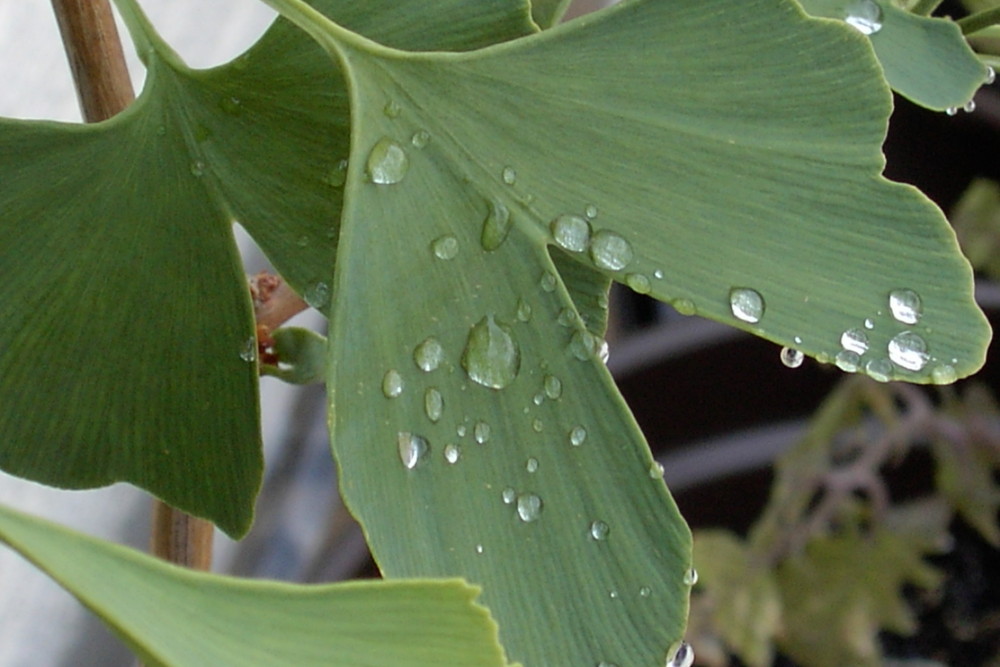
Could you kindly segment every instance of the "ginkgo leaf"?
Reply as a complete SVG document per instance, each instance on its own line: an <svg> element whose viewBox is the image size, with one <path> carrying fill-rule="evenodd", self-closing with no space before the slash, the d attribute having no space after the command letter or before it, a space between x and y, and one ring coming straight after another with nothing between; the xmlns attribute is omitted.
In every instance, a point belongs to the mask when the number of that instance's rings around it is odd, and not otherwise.
<svg viewBox="0 0 1000 667"><path fill-rule="evenodd" d="M549 28L559 22L566 10L570 4L571 0L531 0L531 11L533 20L542 28Z"/></svg>
<svg viewBox="0 0 1000 667"><path fill-rule="evenodd" d="M505 663L497 638L497 627L486 609L474 603L478 590L459 580L366 581L326 585L298 585L207 574L180 568L127 548L94 539L0 506L0 540L42 569L100 617L150 666L239 666L353 667L360 665L395 667L502 667Z"/></svg>
<svg viewBox="0 0 1000 667"><path fill-rule="evenodd" d="M209 71L191 71L158 39L132 4L121 5L149 71L144 92L128 110L106 122L89 126L0 120L0 227L5 237L0 256L8 296L0 307L0 402L0 467L13 474L61 487L84 488L125 480L149 490L175 506L211 519L234 537L247 531L261 474L254 331L246 284L230 229L234 218L247 228L285 278L315 307L326 308L332 276L345 161L349 151L349 115L344 83L329 57L300 31L280 20L255 47L228 66ZM522 2L382 2L318 2L345 23L405 48L469 49L534 30Z"/></svg>
<svg viewBox="0 0 1000 667"><path fill-rule="evenodd" d="M907 11L890 0L798 0L806 11L814 15L844 20L868 36L883 69L887 80L894 90L917 104L936 110L961 108L971 100L973 93L987 81L987 69L971 49L954 21L918 15Z"/></svg>

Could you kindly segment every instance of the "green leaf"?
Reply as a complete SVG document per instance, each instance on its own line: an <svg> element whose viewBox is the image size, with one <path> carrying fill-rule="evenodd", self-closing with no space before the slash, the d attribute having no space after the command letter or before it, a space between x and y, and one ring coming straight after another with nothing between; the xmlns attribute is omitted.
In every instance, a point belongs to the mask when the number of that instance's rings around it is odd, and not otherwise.
<svg viewBox="0 0 1000 667"><path fill-rule="evenodd" d="M218 576L179 568L132 550L94 539L0 506L0 539L47 573L107 623L148 665L319 666L465 667L505 665L495 625L486 609L473 602L479 590L460 581L371 581L312 586Z"/></svg>
<svg viewBox="0 0 1000 667"><path fill-rule="evenodd" d="M983 272L994 280L1000 279L1000 183L982 178L973 180L951 212L950 217L963 251L975 269Z"/></svg>
<svg viewBox="0 0 1000 667"><path fill-rule="evenodd" d="M806 11L813 15L844 20L849 18L856 23L869 26L868 30L876 29L868 36L884 70L886 79L895 91L919 105L938 110L962 107L971 99L975 91L987 80L987 70L971 49L954 21L917 15L900 8L890 0L799 0Z"/></svg>
<svg viewBox="0 0 1000 667"><path fill-rule="evenodd" d="M327 339L313 331L297 327L283 327L273 332L273 353L276 359L275 365L261 363L261 374L272 375L290 383L299 384L308 384L322 381L325 375L325 364Z"/></svg>
<svg viewBox="0 0 1000 667"><path fill-rule="evenodd" d="M0 401L6 406L0 419L0 467L13 474L57 486L82 489L127 480L194 514L209 518L234 537L248 530L261 473L254 334L247 287L230 231L234 218L248 229L283 276L315 306L326 309L332 277L343 177L341 162L349 154L348 103L342 79L325 52L285 21L279 21L255 47L228 66L209 71L191 71L156 37L133 6L122 3L149 71L143 95L126 111L108 122L89 126L0 120L0 228L5 238L0 255L9 296L0 307ZM320 2L346 24L406 48L473 48L533 30L526 8L520 2L382 2Z"/></svg>
<svg viewBox="0 0 1000 667"><path fill-rule="evenodd" d="M544 29L549 28L555 25L560 21L566 10L571 3L571 0L531 0L531 9L532 17L536 24Z"/></svg>

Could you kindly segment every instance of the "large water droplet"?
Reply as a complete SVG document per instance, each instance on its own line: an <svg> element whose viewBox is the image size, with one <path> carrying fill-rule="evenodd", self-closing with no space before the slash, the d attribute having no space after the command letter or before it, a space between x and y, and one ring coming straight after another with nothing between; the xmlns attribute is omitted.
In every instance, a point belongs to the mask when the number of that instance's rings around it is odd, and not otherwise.
<svg viewBox="0 0 1000 667"><path fill-rule="evenodd" d="M869 340L867 334L862 330L855 327L844 332L841 337L841 345L843 349L861 355L865 354L869 347Z"/></svg>
<svg viewBox="0 0 1000 667"><path fill-rule="evenodd" d="M682 641L675 647L668 651L668 657L665 667L692 667L695 659L694 651L688 643Z"/></svg>
<svg viewBox="0 0 1000 667"><path fill-rule="evenodd" d="M479 444L486 444L489 440L491 433L491 428L488 423L480 421L473 426L473 436L475 441Z"/></svg>
<svg viewBox="0 0 1000 667"><path fill-rule="evenodd" d="M533 310L530 304L522 298L518 299L516 315L518 320L522 322L530 322L533 313Z"/></svg>
<svg viewBox="0 0 1000 667"><path fill-rule="evenodd" d="M368 176L373 183L383 185L400 183L408 172L409 162L404 149L388 137L382 137L371 149L366 165Z"/></svg>
<svg viewBox="0 0 1000 667"><path fill-rule="evenodd" d="M729 300L732 314L738 319L750 323L755 323L759 322L763 315L765 310L765 305L762 295L757 291L751 288L740 287L730 289Z"/></svg>
<svg viewBox="0 0 1000 667"><path fill-rule="evenodd" d="M437 258L444 260L450 260L457 256L459 249L459 244L455 236L451 235L445 235L435 240L432 244L432 251Z"/></svg>
<svg viewBox="0 0 1000 667"><path fill-rule="evenodd" d="M388 398L395 398L402 394L404 387L404 382L399 372L393 369L389 369L384 375L382 383L382 390L384 395Z"/></svg>
<svg viewBox="0 0 1000 667"><path fill-rule="evenodd" d="M698 582L699 576L697 570L692 567L685 572L683 580L686 585L690 586L694 586Z"/></svg>
<svg viewBox="0 0 1000 667"><path fill-rule="evenodd" d="M532 522L539 519L543 508L543 503L541 498L537 495L528 493L519 495L516 502L518 515L521 520L525 522Z"/></svg>
<svg viewBox="0 0 1000 667"><path fill-rule="evenodd" d="M918 294L912 290L906 289L898 289L889 293L889 306L894 318L898 321L905 324L915 324L920 318L922 314L922 301Z"/></svg>
<svg viewBox="0 0 1000 667"><path fill-rule="evenodd" d="M430 372L436 370L442 362L445 356L443 347L439 341L433 337L428 337L415 348L413 356L415 364L422 370L426 372Z"/></svg>
<svg viewBox="0 0 1000 667"><path fill-rule="evenodd" d="M600 268L615 271L619 271L627 267L633 258L633 250L629 242L617 233L607 230L600 230L593 235L590 245L590 255L595 264Z"/></svg>
<svg viewBox="0 0 1000 667"><path fill-rule="evenodd" d="M517 174L515 169L509 166L505 166L501 172L501 177L504 183L508 185L515 185L517 178Z"/></svg>
<svg viewBox="0 0 1000 667"><path fill-rule="evenodd" d="M889 358L900 367L913 371L920 371L925 367L929 360L926 343L922 337L911 331L903 331L890 340L888 346Z"/></svg>
<svg viewBox="0 0 1000 667"><path fill-rule="evenodd" d="M330 298L330 289L326 282L319 281L308 286L302 297L308 305L320 311L328 305Z"/></svg>
<svg viewBox="0 0 1000 667"><path fill-rule="evenodd" d="M546 396L550 399L554 400L559 399L562 393L562 382L558 377L551 375L546 375L543 382L544 391Z"/></svg>
<svg viewBox="0 0 1000 667"><path fill-rule="evenodd" d="M585 252L590 242L591 229L589 222L585 219L575 215L565 214L557 217L549 224L555 243L566 250L573 252Z"/></svg>
<svg viewBox="0 0 1000 667"><path fill-rule="evenodd" d="M956 370L953 366L946 364L942 364L935 367L931 372L932 381L936 384L943 385L954 383L958 378Z"/></svg>
<svg viewBox="0 0 1000 667"><path fill-rule="evenodd" d="M865 35L871 35L876 33L882 29L882 25L883 15L881 7L873 0L856 0L847 8L847 14L844 20L850 25Z"/></svg>
<svg viewBox="0 0 1000 667"><path fill-rule="evenodd" d="M239 354L240 358L247 363L254 363L257 359L258 344L256 336L251 336L245 341L244 345Z"/></svg>
<svg viewBox="0 0 1000 667"><path fill-rule="evenodd" d="M576 446L580 446L587 439L587 430L579 425L573 428L569 433L569 440L571 445Z"/></svg>
<svg viewBox="0 0 1000 667"><path fill-rule="evenodd" d="M584 361L591 359L599 350L600 343L599 339L587 330L577 330L572 334L569 344L569 349L572 355L579 360Z"/></svg>
<svg viewBox="0 0 1000 667"><path fill-rule="evenodd" d="M426 455L429 450L428 442L422 437L409 432L398 432L397 443L399 456L405 468L410 469L415 468L422 458Z"/></svg>
<svg viewBox="0 0 1000 667"><path fill-rule="evenodd" d="M495 389L502 389L511 383L518 374L521 360L519 347L509 328L495 321L491 314L482 319L471 329L466 346L461 359L461 364L471 380L483 386Z"/></svg>
<svg viewBox="0 0 1000 667"><path fill-rule="evenodd" d="M857 353L850 350L842 350L835 356L835 363L837 367L846 372L855 372L859 369L860 363L860 355Z"/></svg>
<svg viewBox="0 0 1000 667"><path fill-rule="evenodd" d="M891 378L893 370L892 364L889 359L883 358L869 360L865 366L865 371L868 376L879 382L888 382Z"/></svg>
<svg viewBox="0 0 1000 667"><path fill-rule="evenodd" d="M599 541L606 540L610 532L610 527L604 521L596 520L591 523L589 531L592 539Z"/></svg>
<svg viewBox="0 0 1000 667"><path fill-rule="evenodd" d="M493 199L489 204L489 210L483 224L481 235L481 245L485 251L494 251L502 245L508 236L511 228L511 220L509 210L504 203L497 199Z"/></svg>
<svg viewBox="0 0 1000 667"><path fill-rule="evenodd" d="M625 280L626 285L638 294L648 294L651 290L651 282L645 274L631 273L626 275Z"/></svg>
<svg viewBox="0 0 1000 667"><path fill-rule="evenodd" d="M425 392L424 399L425 413L429 420L436 423L440 418L444 408L442 394L435 388L428 388Z"/></svg>
<svg viewBox="0 0 1000 667"><path fill-rule="evenodd" d="M801 366L804 360L805 356L802 351L787 347L783 347L779 355L782 364L789 368L797 368Z"/></svg>
<svg viewBox="0 0 1000 667"><path fill-rule="evenodd" d="M461 450L459 446L455 444L448 444L444 450L444 457L449 464L453 464L457 463L461 456Z"/></svg>

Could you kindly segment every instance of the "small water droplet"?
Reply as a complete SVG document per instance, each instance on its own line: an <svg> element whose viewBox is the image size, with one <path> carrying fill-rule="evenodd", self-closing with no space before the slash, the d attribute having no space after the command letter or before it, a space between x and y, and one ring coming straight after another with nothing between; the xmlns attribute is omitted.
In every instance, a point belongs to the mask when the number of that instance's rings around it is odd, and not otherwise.
<svg viewBox="0 0 1000 667"><path fill-rule="evenodd" d="M672 647L668 654L668 658L665 667L691 667L694 663L695 657L694 652L690 645L686 642L682 641L676 647Z"/></svg>
<svg viewBox="0 0 1000 667"><path fill-rule="evenodd" d="M536 418L532 423L532 429L536 432L542 432L544 428L544 424L541 420Z"/></svg>
<svg viewBox="0 0 1000 667"><path fill-rule="evenodd" d="M584 211L586 217L590 220L594 220L598 215L598 209L596 205L592 204L587 204Z"/></svg>
<svg viewBox="0 0 1000 667"><path fill-rule="evenodd" d="M699 576L697 570L692 567L685 572L683 580L686 586L694 586L698 582Z"/></svg>
<svg viewBox="0 0 1000 667"><path fill-rule="evenodd" d="M631 273L626 275L625 280L626 285L638 294L648 294L651 290L652 287L651 282L645 274Z"/></svg>
<svg viewBox="0 0 1000 667"><path fill-rule="evenodd" d="M463 424L459 424L456 428L456 433L458 437L463 438L467 435L467 427Z"/></svg>
<svg viewBox="0 0 1000 667"><path fill-rule="evenodd" d="M619 599L619 594L617 590L613 589L609 591L609 596L612 600L616 600Z"/></svg>
<svg viewBox="0 0 1000 667"><path fill-rule="evenodd" d="M591 538L597 541L601 541L606 540L610 532L610 527L604 521L596 520L590 524L589 531Z"/></svg>
<svg viewBox="0 0 1000 667"><path fill-rule="evenodd" d="M835 363L837 367L846 372L855 372L859 369L860 363L860 356L858 353L848 350L842 350L835 356Z"/></svg>
<svg viewBox="0 0 1000 667"><path fill-rule="evenodd" d="M652 591L649 587L644 586L639 589L639 595L644 598L650 597Z"/></svg>
<svg viewBox="0 0 1000 667"><path fill-rule="evenodd" d="M946 364L942 364L937 366L932 370L931 375L932 380L935 384L944 385L954 383L958 378L956 370L953 366Z"/></svg>
<svg viewBox="0 0 1000 667"><path fill-rule="evenodd" d="M795 344L797 345L801 345L803 341L803 339L799 336L795 336L793 339Z"/></svg>
<svg viewBox="0 0 1000 667"><path fill-rule="evenodd" d="M425 392L424 399L425 413L429 420L436 423L440 419L444 407L442 394L435 388L428 388Z"/></svg>
<svg viewBox="0 0 1000 667"><path fill-rule="evenodd" d="M475 549L476 553L480 555L484 553L484 549L483 545L479 544L475 546Z"/></svg>
<svg viewBox="0 0 1000 667"><path fill-rule="evenodd" d="M889 359L881 358L868 361L865 366L865 371L868 376L879 382L888 382L891 378L893 370L892 365Z"/></svg>
<svg viewBox="0 0 1000 667"><path fill-rule="evenodd" d="M541 498L534 494L529 493L519 495L516 500L517 512L520 519L525 522L533 522L539 519L543 508L543 503Z"/></svg>
<svg viewBox="0 0 1000 667"><path fill-rule="evenodd" d="M526 463L525 468L528 473L534 473L538 470L539 462L534 457L527 459Z"/></svg>
<svg viewBox="0 0 1000 667"><path fill-rule="evenodd" d="M575 215L563 214L554 219L550 224L551 233L556 244L565 249L572 252L585 252L590 242L591 229L589 222L585 219Z"/></svg>
<svg viewBox="0 0 1000 667"><path fill-rule="evenodd" d="M975 111L976 107L976 103L974 100L970 100L963 106L963 110L967 113L971 113Z"/></svg>
<svg viewBox="0 0 1000 667"><path fill-rule="evenodd" d="M398 433L397 444L399 456L405 468L410 469L415 468L423 457L427 454L429 447L427 440L420 436L406 431Z"/></svg>
<svg viewBox="0 0 1000 667"><path fill-rule="evenodd" d="M660 479L663 477L665 470L663 464L655 460L650 466L648 470L648 474L650 478L655 479Z"/></svg>
<svg viewBox="0 0 1000 667"><path fill-rule="evenodd" d="M444 457L449 464L453 464L457 463L461 456L461 450L459 446L455 444L448 444L444 450Z"/></svg>
<svg viewBox="0 0 1000 667"><path fill-rule="evenodd" d="M232 116L238 116L242 115L244 108L242 102L238 97L232 96L224 96L219 100L219 105L223 112Z"/></svg>
<svg viewBox="0 0 1000 667"><path fill-rule="evenodd" d="M436 370L444 360L445 354L442 344L434 337L429 337L414 348L413 358L416 366L425 372L430 372Z"/></svg>
<svg viewBox="0 0 1000 667"><path fill-rule="evenodd" d="M445 235L435 240L432 244L432 249L434 254L438 259L445 260L450 260L456 257L459 251L459 244L455 236L451 235Z"/></svg>
<svg viewBox="0 0 1000 667"><path fill-rule="evenodd" d="M462 366L471 380L485 387L496 389L502 389L511 383L518 375L521 359L519 346L510 328L496 321L491 314L480 320L469 332L467 343L461 359Z"/></svg>
<svg viewBox="0 0 1000 667"><path fill-rule="evenodd" d="M546 396L550 399L555 400L559 399L562 393L562 382L558 377L551 375L546 375L543 382L544 391Z"/></svg>
<svg viewBox="0 0 1000 667"><path fill-rule="evenodd" d="M660 269L656 269L653 274L656 279L661 281L664 277L664 272Z"/></svg>
<svg viewBox="0 0 1000 667"><path fill-rule="evenodd" d="M908 289L897 289L889 293L889 306L894 318L898 321L905 324L915 324L920 318L922 314L922 301L918 294L912 290Z"/></svg>
<svg viewBox="0 0 1000 667"><path fill-rule="evenodd" d="M256 336L250 336L245 342L239 354L240 358L247 363L254 363L257 359L257 353L258 345Z"/></svg>
<svg viewBox="0 0 1000 667"><path fill-rule="evenodd" d="M996 73L995 69L991 66L987 66L987 74L984 80L984 85L992 85L996 80Z"/></svg>
<svg viewBox="0 0 1000 667"><path fill-rule="evenodd" d="M671 302L672 307L681 315L689 316L694 315L697 311L696 306L692 300L685 298L679 298L672 301Z"/></svg>
<svg viewBox="0 0 1000 667"><path fill-rule="evenodd" d="M633 250L629 242L617 233L607 230L600 230L593 235L590 245L590 257L599 268L614 271L620 271L629 265L633 257Z"/></svg>
<svg viewBox="0 0 1000 667"><path fill-rule="evenodd" d="M587 437L587 431L584 427L577 425L569 433L569 440L571 445L575 446L579 446L584 443Z"/></svg>
<svg viewBox="0 0 1000 667"><path fill-rule="evenodd" d="M205 172L205 163L202 161L195 161L191 163L190 170L192 174L197 177L203 176Z"/></svg>
<svg viewBox="0 0 1000 667"><path fill-rule="evenodd" d="M949 116L953 116L957 115L958 111L958 107L950 107L946 108L945 113Z"/></svg>
<svg viewBox="0 0 1000 667"><path fill-rule="evenodd" d="M882 24L883 16L881 7L873 0L857 0L848 7L845 21L864 35L871 35L879 32L882 28Z"/></svg>
<svg viewBox="0 0 1000 667"><path fill-rule="evenodd" d="M383 110L385 116L391 118L397 118L400 114L402 109L399 103L394 100L390 100L384 105Z"/></svg>
<svg viewBox="0 0 1000 667"><path fill-rule="evenodd" d="M517 495L515 489L511 487L506 487L502 492L501 497L504 504L511 504L515 502Z"/></svg>
<svg viewBox="0 0 1000 667"><path fill-rule="evenodd" d="M347 179L349 163L347 159L340 159L331 171L326 181L333 187L341 187L345 185Z"/></svg>
<svg viewBox="0 0 1000 667"><path fill-rule="evenodd" d="M411 138L411 143L415 148L420 149L426 147L430 140L431 136L427 130L419 130L413 134Z"/></svg>
<svg viewBox="0 0 1000 667"><path fill-rule="evenodd" d="M483 223L481 235L481 245L485 251L494 251L502 245L508 236L511 228L510 212L506 205L498 199L493 199L489 204L489 209Z"/></svg>
<svg viewBox="0 0 1000 667"><path fill-rule="evenodd" d="M504 183L508 185L515 185L517 178L517 174L515 169L509 166L505 166L502 170L501 177Z"/></svg>
<svg viewBox="0 0 1000 667"><path fill-rule="evenodd" d="M922 337L911 331L903 331L890 340L888 347L889 358L896 364L905 369L913 371L920 371L925 367L929 360L926 343Z"/></svg>
<svg viewBox="0 0 1000 667"><path fill-rule="evenodd" d="M602 363L607 364L610 356L609 343L605 340L600 340L600 346L598 350L598 357Z"/></svg>
<svg viewBox="0 0 1000 667"><path fill-rule="evenodd" d="M864 325L865 329L871 330L874 329L875 324L873 320L867 317L864 321Z"/></svg>
<svg viewBox="0 0 1000 667"><path fill-rule="evenodd" d="M841 345L843 349L861 355L865 354L868 350L869 346L869 340L867 334L862 330L855 327L844 332L841 337Z"/></svg>
<svg viewBox="0 0 1000 667"><path fill-rule="evenodd" d="M372 148L367 161L366 168L371 182L381 185L387 185L396 184L402 181L408 171L409 161L404 149L388 137L382 137Z"/></svg>
<svg viewBox="0 0 1000 667"><path fill-rule="evenodd" d="M382 390L384 395L388 398L396 398L402 394L404 387L404 382L399 372L393 369L389 369L384 375L382 383Z"/></svg>
<svg viewBox="0 0 1000 667"><path fill-rule="evenodd" d="M763 315L765 310L765 306L763 298L760 293L751 288L740 287L730 289L729 300L732 314L739 320L750 323L755 323L759 322Z"/></svg>
<svg viewBox="0 0 1000 667"><path fill-rule="evenodd" d="M479 444L485 444L489 441L491 433L491 428L487 422L479 421L473 426L473 439Z"/></svg>
<svg viewBox="0 0 1000 667"><path fill-rule="evenodd" d="M308 286L302 297L308 305L320 311L328 305L330 298L330 289L326 282L319 281Z"/></svg>
<svg viewBox="0 0 1000 667"><path fill-rule="evenodd" d="M564 308L557 317L557 321L561 326L568 327L572 327L578 320L577 312L570 308Z"/></svg>
<svg viewBox="0 0 1000 667"><path fill-rule="evenodd" d="M554 274L546 272L542 276L540 280L540 286L543 291L547 292L551 292L555 290L557 283L557 279Z"/></svg>
<svg viewBox="0 0 1000 667"><path fill-rule="evenodd" d="M602 309L607 310L610 304L609 299L609 294L605 291L603 291L597 295L597 305Z"/></svg>
<svg viewBox="0 0 1000 667"><path fill-rule="evenodd" d="M541 406L545 399L545 395L540 392L534 395L532 402L537 406Z"/></svg>
<svg viewBox="0 0 1000 667"><path fill-rule="evenodd" d="M799 350L787 347L783 347L779 355L782 364L789 368L797 368L802 365L805 356L803 352Z"/></svg>

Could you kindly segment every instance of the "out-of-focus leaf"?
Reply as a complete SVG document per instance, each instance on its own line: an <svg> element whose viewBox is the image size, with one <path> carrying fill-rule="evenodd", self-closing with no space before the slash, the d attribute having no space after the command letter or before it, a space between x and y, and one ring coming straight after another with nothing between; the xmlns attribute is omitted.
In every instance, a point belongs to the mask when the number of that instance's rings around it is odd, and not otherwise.
<svg viewBox="0 0 1000 667"><path fill-rule="evenodd" d="M559 22L568 7L571 3L571 0L531 0L531 9L532 17L536 24L544 29L550 28Z"/></svg>
<svg viewBox="0 0 1000 667"><path fill-rule="evenodd" d="M960 442L935 440L933 448L936 466L935 480L938 491L947 499L962 518L979 532L984 539L995 546L1000 547L1000 526L998 520L1000 505L1000 487L994 477L994 468L989 452L982 450L975 441Z"/></svg>
<svg viewBox="0 0 1000 667"><path fill-rule="evenodd" d="M949 215L963 251L975 269L983 272L995 280L1000 280L1000 183L987 179L976 179L969 186Z"/></svg>
<svg viewBox="0 0 1000 667"><path fill-rule="evenodd" d="M322 381L325 376L326 351L327 339L311 330L296 327L283 327L272 332L273 344L273 351L277 359L276 365L261 364L261 373L274 376L287 382L297 384L305 384Z"/></svg>

